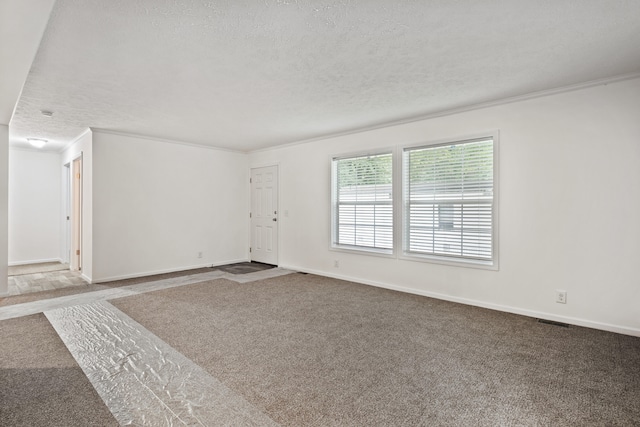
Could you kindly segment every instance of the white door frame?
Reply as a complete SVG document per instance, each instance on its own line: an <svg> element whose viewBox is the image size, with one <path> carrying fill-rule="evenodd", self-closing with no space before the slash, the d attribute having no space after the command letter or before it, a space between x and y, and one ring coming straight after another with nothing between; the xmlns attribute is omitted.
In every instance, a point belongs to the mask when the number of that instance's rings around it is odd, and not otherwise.
<svg viewBox="0 0 640 427"><path fill-rule="evenodd" d="M79 251L79 257L76 259L76 254L70 253L70 258L69 262L70 270L75 271L82 271L84 264L83 231L83 197L84 165L82 153L72 159L70 163L71 183L70 212L71 219L70 230L70 252L77 251ZM74 165L79 161L79 173L75 170ZM76 173L81 174L76 185ZM77 202L78 213L74 208ZM75 200L77 194L78 200ZM77 186L77 193L75 185Z"/></svg>
<svg viewBox="0 0 640 427"><path fill-rule="evenodd" d="M248 242L248 247L251 248L253 235L251 214L253 199L253 191L251 182L252 172L255 169L270 167L276 167L277 184L277 205L274 209L278 212L277 217L278 222L277 231L277 242L276 249L277 253L276 256L277 260L275 265L280 266L281 240L281 223L280 218L282 218L280 206L281 193L280 176L280 162L272 163L252 165L249 169L249 179L247 180L249 183L249 220L248 225L249 229ZM249 252L248 260L252 262L252 253Z"/></svg>
<svg viewBox="0 0 640 427"><path fill-rule="evenodd" d="M70 264L71 238L71 223L70 219L71 215L71 162L63 165L63 208L62 217L63 225L62 223L63 235L62 237L63 241L63 252L61 258L64 264Z"/></svg>

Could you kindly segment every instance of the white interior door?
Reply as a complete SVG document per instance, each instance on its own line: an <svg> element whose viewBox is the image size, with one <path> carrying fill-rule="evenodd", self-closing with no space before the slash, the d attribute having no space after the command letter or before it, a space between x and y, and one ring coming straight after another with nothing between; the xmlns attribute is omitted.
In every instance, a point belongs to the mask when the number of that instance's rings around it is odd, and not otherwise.
<svg viewBox="0 0 640 427"><path fill-rule="evenodd" d="M277 166L270 166L251 170L251 260L264 263L278 265L278 171Z"/></svg>

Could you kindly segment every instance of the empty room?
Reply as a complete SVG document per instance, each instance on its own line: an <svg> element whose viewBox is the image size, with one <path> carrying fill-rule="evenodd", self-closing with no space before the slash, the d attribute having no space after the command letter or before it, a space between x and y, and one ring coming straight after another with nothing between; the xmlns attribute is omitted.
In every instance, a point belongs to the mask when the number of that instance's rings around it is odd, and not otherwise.
<svg viewBox="0 0 640 427"><path fill-rule="evenodd" d="M179 426L640 426L640 2L628 0L491 1L273 0L1 0L0 15L0 426Z"/></svg>

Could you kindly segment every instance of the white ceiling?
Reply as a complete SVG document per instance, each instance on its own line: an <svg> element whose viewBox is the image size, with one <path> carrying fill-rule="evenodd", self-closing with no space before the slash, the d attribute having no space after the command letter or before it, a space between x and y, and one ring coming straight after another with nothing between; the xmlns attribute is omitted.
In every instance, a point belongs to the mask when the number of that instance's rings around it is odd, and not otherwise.
<svg viewBox="0 0 640 427"><path fill-rule="evenodd" d="M8 125L26 77L37 50L55 0L0 0L0 124Z"/></svg>
<svg viewBox="0 0 640 427"><path fill-rule="evenodd" d="M50 139L49 149L59 150L88 127L245 151L358 130L529 93L616 76L640 73L640 1L634 0L413 0L207 0L57 0L10 125L11 145L20 146L28 136ZM41 110L54 111L54 117L43 117Z"/></svg>

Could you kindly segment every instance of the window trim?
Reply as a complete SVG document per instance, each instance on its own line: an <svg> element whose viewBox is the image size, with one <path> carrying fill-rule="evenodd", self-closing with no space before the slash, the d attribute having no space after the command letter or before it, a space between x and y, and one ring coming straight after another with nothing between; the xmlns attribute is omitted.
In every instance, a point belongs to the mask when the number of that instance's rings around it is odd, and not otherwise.
<svg viewBox="0 0 640 427"><path fill-rule="evenodd" d="M336 252L353 253L391 258L397 258L398 223L396 219L398 187L397 151L395 147L382 147L378 149L363 151L359 151L330 156L330 224L329 249ZM381 155L391 155L392 173L392 199L391 203L392 211L392 249L384 249L342 244L336 243L336 226L337 214L335 210L337 203L336 199L337 195L335 187L337 170L336 165L336 161L360 157L373 156L378 156Z"/></svg>
<svg viewBox="0 0 640 427"><path fill-rule="evenodd" d="M499 130L494 130L466 136L442 139L416 144L402 146L399 162L402 166L400 182L400 200L395 200L400 204L399 209L400 221L396 227L399 234L399 246L393 248L398 250L398 259L473 268L499 271L499 182ZM492 255L491 260L482 260L439 255L411 253L406 250L407 245L405 229L406 225L407 205L405 199L406 184L405 179L404 160L405 152L415 149L424 148L430 148L474 141L475 140L493 138L493 193L492 216Z"/></svg>
<svg viewBox="0 0 640 427"><path fill-rule="evenodd" d="M499 237L500 165L499 161L500 143L500 133L498 129L461 136L445 138L423 142L382 147L378 149L357 151L328 156L329 160L330 223L329 228L329 251L389 258L407 261L419 262L456 267L469 268L495 271L499 271ZM404 250L405 205L404 196L405 185L404 178L404 151L408 149L441 145L449 145L453 143L480 139L493 137L493 203L492 216L493 220L492 239L492 261L487 261L432 255L424 255L412 253L406 254ZM334 160L371 155L388 154L392 153L393 229L393 248L391 252L377 249L344 245L334 245Z"/></svg>

